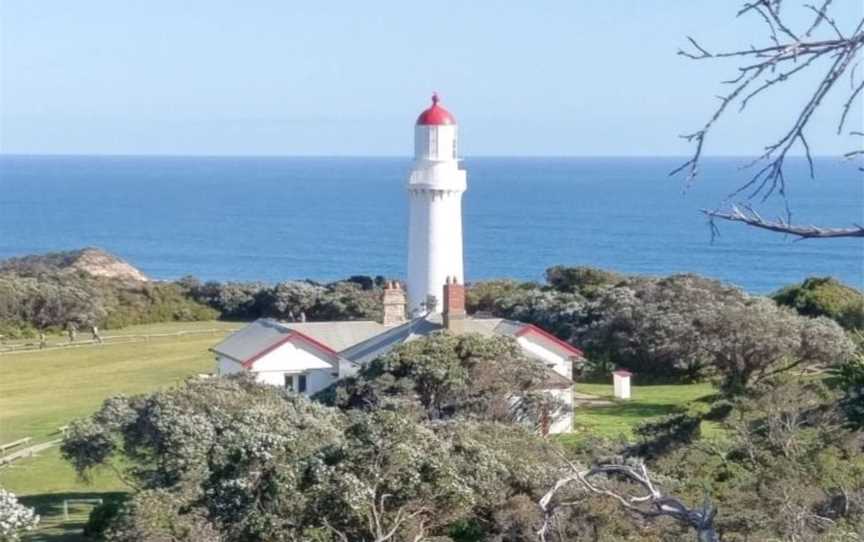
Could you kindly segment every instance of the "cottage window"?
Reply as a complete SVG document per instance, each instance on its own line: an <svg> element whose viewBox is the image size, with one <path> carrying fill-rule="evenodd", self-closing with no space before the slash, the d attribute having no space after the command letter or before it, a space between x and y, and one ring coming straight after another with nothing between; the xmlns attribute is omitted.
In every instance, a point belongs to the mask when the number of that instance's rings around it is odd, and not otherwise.
<svg viewBox="0 0 864 542"><path fill-rule="evenodd" d="M285 389L298 393L305 393L307 390L307 374L299 374L295 375L291 374L284 374L284 385Z"/></svg>

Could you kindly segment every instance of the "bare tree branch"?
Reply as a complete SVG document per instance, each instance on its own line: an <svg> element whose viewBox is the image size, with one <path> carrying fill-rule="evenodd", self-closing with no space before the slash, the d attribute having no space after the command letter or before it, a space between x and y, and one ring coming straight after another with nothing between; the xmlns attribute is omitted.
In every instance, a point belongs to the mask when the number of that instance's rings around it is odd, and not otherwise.
<svg viewBox="0 0 864 542"><path fill-rule="evenodd" d="M781 219L775 221L765 220L751 208L732 205L729 212L702 209L701 212L708 216L712 223L712 227L717 228L713 224L713 219L718 219L743 223L753 227L796 236L801 239L820 238L864 237L864 227L858 225L848 228L825 228L812 225L808 226L793 225Z"/></svg>
<svg viewBox="0 0 864 542"><path fill-rule="evenodd" d="M578 482L581 488L593 494L610 498L618 502L624 508L646 518L669 517L696 530L698 542L715 542L719 540L713 525L716 510L707 498L700 508L689 508L678 498L664 495L651 479L646 466L641 461L634 465L612 463L598 465L589 469L582 469L565 458L571 473L557 481L538 503L544 514L544 522L538 534L542 542L546 542L546 537L552 527L554 520L555 505L553 499L560 490L574 482ZM622 478L645 490L644 494L628 495L617 492L607 487L609 481L615 478ZM569 503L558 503L558 506L565 506Z"/></svg>
<svg viewBox="0 0 864 542"><path fill-rule="evenodd" d="M738 103L738 111L744 111L753 99L777 87L799 73L816 70L819 63L828 62L826 68L795 117L792 125L775 141L765 146L757 158L744 167L756 169L748 180L730 194L726 201L746 192L747 199L759 198L763 201L777 193L786 201L787 216L785 221L769 222L756 217L750 208L746 213L734 207L731 212L704 211L711 219L712 233L717 233L713 218L741 222L754 227L795 235L802 238L859 237L858 228L827 228L792 226L787 196L786 158L793 149L801 149L807 159L810 177L815 179L815 167L806 134L810 121L838 80L848 73L850 77L850 89L842 107L837 129L838 134L842 134L849 112L864 94L864 81L855 84L855 71L864 42L864 18L858 21L851 33L844 33L837 21L828 14L834 0L824 0L818 5L806 4L802 7L815 15L813 20L798 33L782 13L783 0L754 0L743 5L737 15L756 14L765 22L771 45L713 53L691 37L687 38L693 49L689 51L679 49L678 54L694 60L729 58L741 58L737 76L723 83L736 85L720 99L720 104L703 127L696 132L681 136L695 145L691 158L669 173L673 175L686 172L686 186L690 187L698 175L708 136L716 123L727 111L731 103ZM864 154L863 150L853 150L845 154L845 158L856 158ZM821 39L814 38L821 29L831 34Z"/></svg>

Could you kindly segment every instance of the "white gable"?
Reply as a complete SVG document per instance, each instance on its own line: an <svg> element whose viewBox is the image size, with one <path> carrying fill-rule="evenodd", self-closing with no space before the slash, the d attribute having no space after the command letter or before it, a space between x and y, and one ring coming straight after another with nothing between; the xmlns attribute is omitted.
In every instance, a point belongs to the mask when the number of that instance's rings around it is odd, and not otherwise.
<svg viewBox="0 0 864 542"><path fill-rule="evenodd" d="M531 336L526 334L516 338L517 342L527 355L541 359L546 365L551 367L554 371L567 378L572 378L572 360L568 357L563 356L554 350L545 346L540 342L533 340Z"/></svg>
<svg viewBox="0 0 864 542"><path fill-rule="evenodd" d="M328 369L335 370L329 356L321 352L305 347L300 343L290 341L282 344L254 361L250 369L254 372L278 371L283 372L289 371L294 372L301 372L314 369Z"/></svg>

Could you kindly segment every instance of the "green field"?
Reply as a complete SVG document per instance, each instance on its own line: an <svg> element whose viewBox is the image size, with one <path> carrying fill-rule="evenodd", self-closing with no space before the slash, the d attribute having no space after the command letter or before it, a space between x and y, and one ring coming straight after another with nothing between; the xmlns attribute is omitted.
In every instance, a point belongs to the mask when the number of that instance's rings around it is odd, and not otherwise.
<svg viewBox="0 0 864 542"><path fill-rule="evenodd" d="M105 398L121 393L134 394L153 390L180 382L188 376L213 371L213 358L208 349L239 324L222 322L182 322L136 326L103 335L138 335L143 337L136 342L84 346L0 355L0 444L30 436L35 444L61 437L58 429L73 419L91 414ZM89 510L89 504L71 508L69 522L63 522L62 504L64 499L86 497L112 498L126 489L111 472L99 472L88 485L77 479L72 468L60 458L57 447L53 447L34 458L22 459L0 470L0 485L16 493L42 515L42 528L31 536L30 540L80 541L80 528ZM206 330L218 331L161 337L152 335L179 333L183 331L198 332Z"/></svg>
<svg viewBox="0 0 864 542"><path fill-rule="evenodd" d="M631 400L615 400L613 396L613 386L609 384L577 383L576 388L578 392L595 396L614 403L606 406L576 407L574 414L574 434L561 438L564 442L575 441L584 435L598 435L611 438L633 439L632 428L646 420L692 409L705 409L704 399L713 395L717 392L710 384L704 383L684 385L633 385L631 389ZM703 423L703 431L709 435L716 430L715 426Z"/></svg>

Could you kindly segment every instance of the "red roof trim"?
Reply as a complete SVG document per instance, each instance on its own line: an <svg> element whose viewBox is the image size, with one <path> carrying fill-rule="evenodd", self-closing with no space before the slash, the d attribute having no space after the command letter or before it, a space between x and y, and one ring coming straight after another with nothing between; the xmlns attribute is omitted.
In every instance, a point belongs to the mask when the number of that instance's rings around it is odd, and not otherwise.
<svg viewBox="0 0 864 542"><path fill-rule="evenodd" d="M257 360L261 358L285 344L291 341L293 332L289 333L283 338L250 357L242 363L243 367L248 369L252 367Z"/></svg>
<svg viewBox="0 0 864 542"><path fill-rule="evenodd" d="M524 324L522 328L514 334L518 337L531 333L535 334L552 342L577 356L584 357L584 352L570 344L560 339L540 328L532 324Z"/></svg>
<svg viewBox="0 0 864 542"><path fill-rule="evenodd" d="M621 369L613 371L613 374L624 377L628 377L633 376L633 373L625 369Z"/></svg>
<svg viewBox="0 0 864 542"><path fill-rule="evenodd" d="M243 367L247 369L251 368L255 362L270 353L289 342L300 341L307 343L316 349L330 356L333 361L338 360L338 354L336 351L322 343L298 331L291 330L286 336L273 344L242 362Z"/></svg>
<svg viewBox="0 0 864 542"><path fill-rule="evenodd" d="M314 339L313 338L298 331L292 331L294 337L311 345L317 349L327 354L333 358L338 360L338 352L337 352L323 343Z"/></svg>

